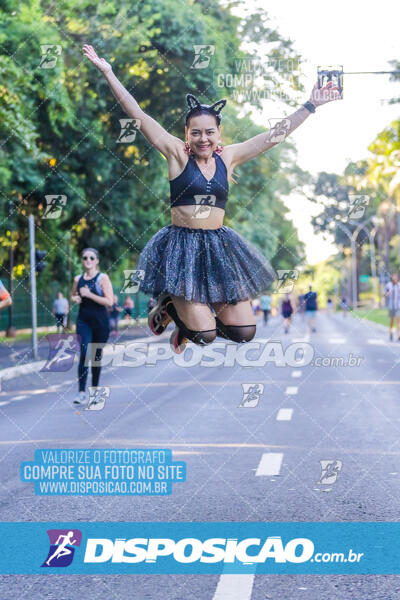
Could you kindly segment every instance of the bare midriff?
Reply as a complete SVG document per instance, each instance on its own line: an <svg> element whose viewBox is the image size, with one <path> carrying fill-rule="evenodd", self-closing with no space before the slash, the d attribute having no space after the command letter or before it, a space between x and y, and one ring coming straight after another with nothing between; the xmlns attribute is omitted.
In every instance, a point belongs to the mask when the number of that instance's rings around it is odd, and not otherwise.
<svg viewBox="0 0 400 600"><path fill-rule="evenodd" d="M171 223L176 226L187 227L198 229L217 229L223 225L223 220L225 213L224 209L213 206L203 206L201 212L199 212L199 206L193 205L186 206L171 207Z"/></svg>

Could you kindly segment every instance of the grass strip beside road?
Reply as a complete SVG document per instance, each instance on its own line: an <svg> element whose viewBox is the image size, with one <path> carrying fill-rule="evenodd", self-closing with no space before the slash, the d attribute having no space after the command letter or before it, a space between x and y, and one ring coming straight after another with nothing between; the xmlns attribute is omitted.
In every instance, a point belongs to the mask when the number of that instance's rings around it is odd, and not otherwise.
<svg viewBox="0 0 400 600"><path fill-rule="evenodd" d="M357 318L366 319L379 324L389 327L390 322L387 308L372 308L370 309L366 308L358 309L350 313Z"/></svg>

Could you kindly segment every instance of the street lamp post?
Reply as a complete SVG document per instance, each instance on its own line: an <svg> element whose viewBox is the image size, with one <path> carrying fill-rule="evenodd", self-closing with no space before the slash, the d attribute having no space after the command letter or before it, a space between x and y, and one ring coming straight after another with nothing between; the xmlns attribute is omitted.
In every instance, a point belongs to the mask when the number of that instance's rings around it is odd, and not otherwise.
<svg viewBox="0 0 400 600"><path fill-rule="evenodd" d="M36 272L35 249L35 231L34 216L30 215L28 218L29 232L30 260L30 271L31 293L32 324L32 350L34 359L38 358L37 326L37 310L36 287Z"/></svg>
<svg viewBox="0 0 400 600"><path fill-rule="evenodd" d="M352 302L353 310L357 309L357 269L356 246L356 240L362 228L368 232L365 228L368 222L372 220L375 216L372 216L358 224L353 232L340 221L336 221L336 225L346 234L350 241L351 247L352 283ZM376 274L375 260L371 259L371 275ZM357 224L353 221L349 221L353 225Z"/></svg>

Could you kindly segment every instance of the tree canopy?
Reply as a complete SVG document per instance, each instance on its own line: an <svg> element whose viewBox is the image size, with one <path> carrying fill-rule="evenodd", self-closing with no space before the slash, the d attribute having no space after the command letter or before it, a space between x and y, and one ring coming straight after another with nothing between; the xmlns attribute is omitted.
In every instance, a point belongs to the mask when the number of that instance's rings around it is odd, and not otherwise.
<svg viewBox="0 0 400 600"><path fill-rule="evenodd" d="M60 4L44 0L26 0L18 4L5 0L0 6L0 134L2 142L0 148L0 262L6 270L10 242L15 247L14 274L23 278L29 272L27 215L35 215L36 246L47 251L48 268L42 273L42 286L51 280L64 283L79 271L79 251L86 246L95 246L102 255L102 269L109 271L112 280L124 269L133 268L139 252L157 230L170 222L167 167L165 159L140 133L128 144L118 143L120 120L127 116L112 94L105 80L82 53L83 43L89 43L112 64L114 72L144 110L176 136L184 138L185 93L191 92L207 104L225 96L229 100L223 116L223 144L241 141L266 129L255 125L248 114L239 118L240 107L230 95L232 90L219 86L215 76L218 70L234 72L236 59L243 56L241 41L254 42L253 56L257 59L257 41L270 42L270 57L296 61L300 60L290 41L268 26L267 14L262 9L243 20L231 14L230 7L204 1L144 0L132 3L114 1L74 0ZM271 259L275 267L291 268L301 260L304 251L280 197L307 177L296 165L294 147L286 142L240 168L240 184L231 187L230 201L227 206L226 223L245 235ZM215 48L209 68L193 69L194 44L211 45ZM289 82L292 90L302 89L297 80L286 71L271 68L268 84L277 88ZM65 196L66 202L58 219L46 218L46 200L47 195ZM255 97L248 105L260 109L260 101ZM55 64L44 60L47 51Z"/></svg>

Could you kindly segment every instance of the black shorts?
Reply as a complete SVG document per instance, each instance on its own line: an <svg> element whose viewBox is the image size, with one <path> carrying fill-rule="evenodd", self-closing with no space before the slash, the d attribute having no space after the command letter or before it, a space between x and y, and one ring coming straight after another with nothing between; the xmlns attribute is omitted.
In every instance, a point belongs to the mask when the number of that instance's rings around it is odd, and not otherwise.
<svg viewBox="0 0 400 600"><path fill-rule="evenodd" d="M58 327L60 326L65 327L67 319L65 318L68 317L64 314L55 313L56 322L56 326Z"/></svg>

